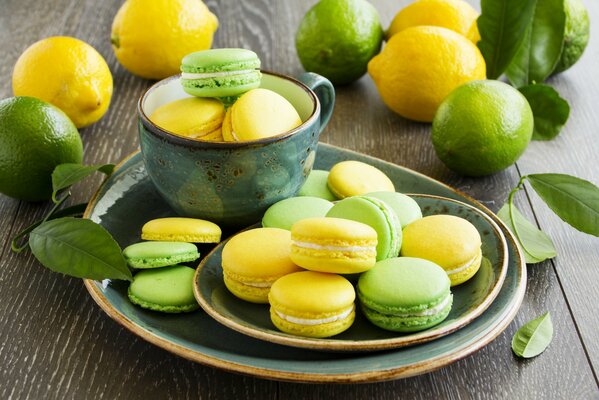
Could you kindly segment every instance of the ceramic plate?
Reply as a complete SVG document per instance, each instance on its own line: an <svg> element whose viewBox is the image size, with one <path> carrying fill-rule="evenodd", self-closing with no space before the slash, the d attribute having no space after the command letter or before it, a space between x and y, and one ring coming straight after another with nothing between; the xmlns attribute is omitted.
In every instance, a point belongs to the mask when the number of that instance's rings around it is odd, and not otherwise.
<svg viewBox="0 0 599 400"><path fill-rule="evenodd" d="M448 317L440 324L425 331L403 335L381 329L370 323L363 315L358 307L353 325L346 331L331 338L308 338L284 333L275 328L270 319L269 306L265 304L254 304L238 299L229 292L223 282L222 259L223 242L204 258L197 270L194 281L194 291L196 298L204 310L218 321L237 331L267 341L292 346L335 351L355 351L391 349L426 342L448 334L466 325L484 312L499 293L507 271L508 249L503 233L490 217L473 207L456 200L430 195L410 195L419 203L424 215L449 214L465 218L473 224L481 234L483 261L477 274L466 283L452 288L454 297L452 309Z"/></svg>
<svg viewBox="0 0 599 400"><path fill-rule="evenodd" d="M126 282L85 280L85 284L92 297L107 314L133 333L160 347L191 360L230 371L271 379L310 382L360 382L385 380L416 375L434 370L467 356L485 346L504 330L515 316L525 292L526 276L525 264L511 234L499 220L486 208L472 199L435 180L402 167L357 153L320 143L315 164L316 169L328 169L337 162L350 159L364 161L384 171L402 192L431 194L460 200L485 212L501 229L506 239L509 255L505 280L496 298L484 313L462 329L433 341L391 351L350 353L333 353L285 346L256 339L227 328L202 311L178 315L161 314L136 307L127 300ZM85 215L109 230L122 247L138 241L141 227L149 219L173 215L172 211L160 197L147 176L140 155L136 153L123 161L90 202Z"/></svg>

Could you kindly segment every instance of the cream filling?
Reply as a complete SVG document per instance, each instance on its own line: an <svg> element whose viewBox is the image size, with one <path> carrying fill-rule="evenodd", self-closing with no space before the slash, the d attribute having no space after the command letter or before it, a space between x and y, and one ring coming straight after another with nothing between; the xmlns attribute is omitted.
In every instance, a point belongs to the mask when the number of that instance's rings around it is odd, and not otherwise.
<svg viewBox="0 0 599 400"><path fill-rule="evenodd" d="M452 298L452 294L448 294L442 302L435 306L427 309L420 312L406 313L394 313L391 315L402 317L417 317L434 315L442 311L450 302Z"/></svg>
<svg viewBox="0 0 599 400"><path fill-rule="evenodd" d="M456 268L452 270L448 270L445 272L449 275L452 274L456 274L461 272L471 267L472 265L479 257L478 255L477 255L463 265Z"/></svg>
<svg viewBox="0 0 599 400"><path fill-rule="evenodd" d="M247 70L225 71L220 72L200 73L193 73L181 72L181 79L191 79L189 80L198 79L213 78L230 76L234 75L238 75L250 73L257 70L253 69L245 69Z"/></svg>
<svg viewBox="0 0 599 400"><path fill-rule="evenodd" d="M336 315L327 318L317 319L306 319L298 318L284 314L277 310L275 310L276 314L281 318L289 322L294 323L300 325L311 326L329 323L335 322L347 318L354 310L354 305L352 304L349 308Z"/></svg>
<svg viewBox="0 0 599 400"><path fill-rule="evenodd" d="M317 250L334 251L352 252L371 251L376 251L376 246L342 246L322 245L306 242L296 241L292 241L293 245L297 246L297 247Z"/></svg>
<svg viewBox="0 0 599 400"><path fill-rule="evenodd" d="M239 142L240 141L238 137L235 132L234 132L232 128L231 127L230 133L235 142Z"/></svg>
<svg viewBox="0 0 599 400"><path fill-rule="evenodd" d="M255 287L260 288L272 287L272 283L266 282L240 282L243 284L247 286Z"/></svg>

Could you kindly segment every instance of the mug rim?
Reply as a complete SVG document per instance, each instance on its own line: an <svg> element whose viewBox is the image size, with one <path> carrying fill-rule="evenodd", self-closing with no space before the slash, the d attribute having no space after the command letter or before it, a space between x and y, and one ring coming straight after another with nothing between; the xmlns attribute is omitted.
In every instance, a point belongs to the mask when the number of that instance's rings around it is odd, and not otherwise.
<svg viewBox="0 0 599 400"><path fill-rule="evenodd" d="M150 133L173 144L198 148L211 148L232 149L256 145L263 145L284 140L305 128L309 124L313 123L317 119L320 114L320 102L314 91L302 82L296 79L286 75L266 70L260 69L261 73L287 80L297 85L309 95L314 106L311 114L304 122L295 128L280 134L264 138L249 141L237 142L219 142L203 141L178 135L165 129L160 127L151 121L144 111L143 106L144 100L157 88L164 85L172 80L179 79L181 74L174 75L163 79L155 83L143 92L137 103L137 107L138 117Z"/></svg>

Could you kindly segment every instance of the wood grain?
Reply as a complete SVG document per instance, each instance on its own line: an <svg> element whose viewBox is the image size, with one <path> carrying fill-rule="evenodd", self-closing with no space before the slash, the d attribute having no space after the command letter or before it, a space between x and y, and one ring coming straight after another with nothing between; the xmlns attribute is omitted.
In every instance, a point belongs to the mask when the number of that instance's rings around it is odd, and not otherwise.
<svg viewBox="0 0 599 400"><path fill-rule="evenodd" d="M309 385L281 383L235 375L186 361L142 341L109 319L89 297L80 281L46 271L28 254L15 255L8 251L7 238L45 213L48 206L24 203L0 196L0 300L0 398L126 398L285 399L292 398L337 399L370 398L482 398L564 398L579 399L599 398L595 374L599 361L599 344L596 333L599 320L594 305L599 299L597 262L599 249L596 239L573 231L556 218L531 194L532 205L523 193L518 197L518 207L529 217L537 216L543 229L554 238L560 254L556 260L529 267L528 290L520 313L507 330L480 352L441 370L415 378L377 384L353 385ZM436 157L430 142L430 125L408 122L385 108L369 76L350 86L337 88L337 107L322 141L359 151L417 170L460 189L497 211L522 173L555 171L571 173L598 183L596 127L599 121L595 111L599 82L593 70L598 63L597 40L593 39L580 65L550 81L571 103L573 110L569 124L559 138L550 143L533 143L516 167L483 179L465 179L447 170ZM135 110L138 97L152 82L132 76L117 63L108 41L110 25L121 1L63 0L36 3L32 0L4 0L0 17L0 45L4 57L0 61L0 97L11 96L10 77L14 63L22 51L35 40L52 35L72 35L89 42L105 57L114 76L115 89L110 110L101 121L82 131L86 163L116 162L138 146ZM315 1L267 0L239 2L210 0L205 3L219 16L220 26L215 37L215 47L247 47L258 52L265 68L295 76L303 72L295 51L294 34L301 18ZM528 361L517 360L510 351L511 336L519 326L549 309L553 315L556 339L542 356ZM374 1L384 26L407 1ZM102 177L98 176L77 186L73 202L87 201ZM592 18L599 18L599 5L587 1Z"/></svg>

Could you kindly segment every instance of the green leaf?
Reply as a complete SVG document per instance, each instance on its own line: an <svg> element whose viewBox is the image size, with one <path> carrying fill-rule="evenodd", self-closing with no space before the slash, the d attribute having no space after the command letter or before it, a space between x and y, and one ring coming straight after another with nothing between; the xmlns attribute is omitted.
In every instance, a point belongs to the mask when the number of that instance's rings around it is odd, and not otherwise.
<svg viewBox="0 0 599 400"><path fill-rule="evenodd" d="M537 356L545 350L549 345L553 336L553 328L550 313L548 312L543 315L527 323L516 332L512 340L512 351L518 356L524 358L529 358Z"/></svg>
<svg viewBox="0 0 599 400"><path fill-rule="evenodd" d="M568 119L570 111L569 104L565 99L561 98L558 92L550 86L543 84L535 84L522 87L518 90L527 98L533 112L534 120L533 140L550 140L556 137Z"/></svg>
<svg viewBox="0 0 599 400"><path fill-rule="evenodd" d="M57 166L52 173L52 183L53 189L52 198L55 203L57 201L56 196L58 191L68 187L80 181L95 172L99 171L107 175L111 174L114 168L114 164L92 165L85 165L73 163L65 163Z"/></svg>
<svg viewBox="0 0 599 400"><path fill-rule="evenodd" d="M534 174L526 176L532 187L549 207L563 220L578 230L595 236L599 236L599 188L590 182L567 174Z"/></svg>
<svg viewBox="0 0 599 400"><path fill-rule="evenodd" d="M109 279L117 279L132 280L132 275L121 252L120 247L112 237L104 228L88 219L79 219L71 217L66 217L44 222L30 233L29 243L32 253L42 264L51 270L75 277L98 280Z"/></svg>
<svg viewBox="0 0 599 400"><path fill-rule="evenodd" d="M566 17L564 6L564 0L538 0L535 7L532 22L523 35L524 39L521 44L506 71L507 77L514 86L519 87L535 82L541 83L551 74L560 58L564 38Z"/></svg>
<svg viewBox="0 0 599 400"><path fill-rule="evenodd" d="M512 60L523 40L525 32L532 20L536 0L481 0L481 14L477 21L478 28L482 39L477 44L485 60L488 79L496 79L504 72Z"/></svg>
<svg viewBox="0 0 599 400"><path fill-rule="evenodd" d="M520 245L523 250L526 263L538 263L551 258L555 257L557 253L552 241L549 236L540 230L526 219L513 204L512 209L514 218L512 222L510 215L509 205L505 204L499 211L497 215L508 227L515 235Z"/></svg>

